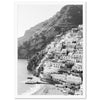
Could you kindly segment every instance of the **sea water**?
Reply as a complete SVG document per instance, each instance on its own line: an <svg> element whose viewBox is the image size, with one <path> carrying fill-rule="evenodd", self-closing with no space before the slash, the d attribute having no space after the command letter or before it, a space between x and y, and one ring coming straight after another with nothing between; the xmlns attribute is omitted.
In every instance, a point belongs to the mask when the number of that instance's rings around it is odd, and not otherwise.
<svg viewBox="0 0 100 100"><path fill-rule="evenodd" d="M30 89L33 85L31 85L25 84L25 80L26 81L28 76L30 75L27 69L27 64L28 64L27 60L18 60L17 69L17 89L18 87L17 91L18 95L20 95L24 93Z"/></svg>

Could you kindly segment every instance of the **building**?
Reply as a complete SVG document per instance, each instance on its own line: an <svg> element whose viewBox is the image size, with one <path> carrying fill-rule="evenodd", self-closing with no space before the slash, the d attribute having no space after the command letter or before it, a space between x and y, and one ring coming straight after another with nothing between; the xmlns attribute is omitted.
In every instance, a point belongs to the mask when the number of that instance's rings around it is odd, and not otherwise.
<svg viewBox="0 0 100 100"><path fill-rule="evenodd" d="M55 62L47 61L46 61L43 66L44 66L43 74L44 73L57 73L61 67L62 66L64 66L64 64Z"/></svg>
<svg viewBox="0 0 100 100"><path fill-rule="evenodd" d="M74 76L71 74L72 75L67 75L67 82L77 84L81 84L82 80L81 82L81 77Z"/></svg>

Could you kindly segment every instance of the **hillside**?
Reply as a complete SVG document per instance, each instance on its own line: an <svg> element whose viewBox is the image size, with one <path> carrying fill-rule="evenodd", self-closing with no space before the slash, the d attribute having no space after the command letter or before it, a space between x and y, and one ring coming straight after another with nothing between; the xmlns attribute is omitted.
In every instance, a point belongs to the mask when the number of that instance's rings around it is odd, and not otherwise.
<svg viewBox="0 0 100 100"><path fill-rule="evenodd" d="M83 29L82 25L80 25L76 28L73 28L65 33L64 35L60 36L56 36L56 37L53 42L50 43L45 49L46 54L43 57L37 67L33 65L32 69L33 68L32 72L33 76L34 76L38 77L41 81L42 82L46 82L47 85L43 85L45 86L36 93L37 94L46 94L44 95L51 94L56 94L73 95L83 95L83 91L82 87L83 85ZM34 77L32 81L34 82ZM33 61L34 62L35 58Z"/></svg>
<svg viewBox="0 0 100 100"><path fill-rule="evenodd" d="M71 29L76 27L81 24L82 24L82 5L67 5L65 6L51 18L33 27L32 27L28 30L26 30L25 35L22 37L18 39L18 58L21 59L29 59L31 58L38 53L39 53L44 50L47 45L51 43L51 41L53 41L56 36L57 35L61 34L65 34L66 31L71 30Z"/></svg>

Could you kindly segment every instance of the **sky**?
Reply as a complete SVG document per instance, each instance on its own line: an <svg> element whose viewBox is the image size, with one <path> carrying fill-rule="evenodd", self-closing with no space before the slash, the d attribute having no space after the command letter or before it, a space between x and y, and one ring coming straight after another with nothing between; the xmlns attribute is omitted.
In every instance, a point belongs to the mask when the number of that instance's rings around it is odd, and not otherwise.
<svg viewBox="0 0 100 100"><path fill-rule="evenodd" d="M24 35L25 31L36 25L41 22L45 21L45 20L50 18L51 17L57 13L55 12L57 12L65 5L63 4L59 5L55 4L54 5L48 4L49 5L45 4L36 4L38 5L30 4L25 4L27 5L23 4L21 4L17 6L17 37L20 37Z"/></svg>

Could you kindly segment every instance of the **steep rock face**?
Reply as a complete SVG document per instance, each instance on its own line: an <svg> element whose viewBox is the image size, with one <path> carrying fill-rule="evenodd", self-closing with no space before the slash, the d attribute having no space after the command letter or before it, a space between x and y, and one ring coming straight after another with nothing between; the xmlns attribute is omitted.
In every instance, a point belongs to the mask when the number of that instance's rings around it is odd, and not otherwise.
<svg viewBox="0 0 100 100"><path fill-rule="evenodd" d="M77 27L79 28L73 28L64 35L60 37L56 37L54 41L46 47L45 52L47 52L41 61L38 66L35 70L38 75L41 79L43 81L47 81L49 83L54 83L54 86L56 82L60 83L58 85L56 84L57 87L61 87L58 89L62 89L62 92L67 94L76 95L82 95L82 91L83 75L83 32L82 25L81 25ZM33 73L34 75L34 70Z"/></svg>
<svg viewBox="0 0 100 100"><path fill-rule="evenodd" d="M45 48L50 42L54 40L55 36L59 34L66 34L64 33L72 28L76 27L80 24L82 24L82 5L68 5L66 6L65 6L55 15L51 18L39 24L34 27L33 27L26 31L24 36L18 39L18 58L27 59L28 57L28 59L32 57L35 54L39 52L44 49L45 49Z"/></svg>

